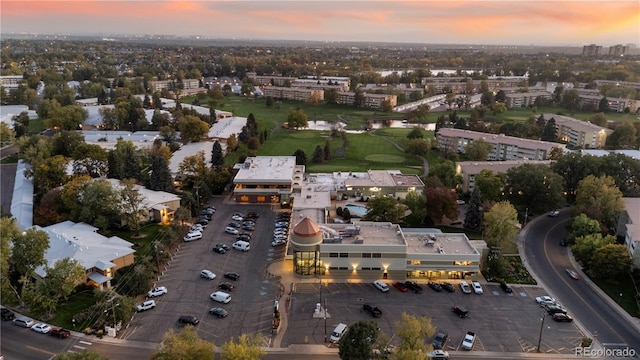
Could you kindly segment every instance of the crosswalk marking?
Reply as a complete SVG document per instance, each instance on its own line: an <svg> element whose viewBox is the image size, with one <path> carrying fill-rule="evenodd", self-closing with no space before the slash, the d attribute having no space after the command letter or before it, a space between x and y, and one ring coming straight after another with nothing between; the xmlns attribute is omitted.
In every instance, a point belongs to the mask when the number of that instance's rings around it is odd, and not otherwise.
<svg viewBox="0 0 640 360"><path fill-rule="evenodd" d="M78 342L85 345L92 345L92 343L90 342L79 340Z"/></svg>

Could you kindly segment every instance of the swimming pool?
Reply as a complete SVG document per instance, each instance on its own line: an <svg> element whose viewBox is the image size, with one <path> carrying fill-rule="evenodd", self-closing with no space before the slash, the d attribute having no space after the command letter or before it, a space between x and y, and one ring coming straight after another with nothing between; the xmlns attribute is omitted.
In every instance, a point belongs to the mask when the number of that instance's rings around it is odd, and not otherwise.
<svg viewBox="0 0 640 360"><path fill-rule="evenodd" d="M352 216L363 217L367 212L367 208L363 206L352 204L348 204L343 207L347 209L348 209Z"/></svg>

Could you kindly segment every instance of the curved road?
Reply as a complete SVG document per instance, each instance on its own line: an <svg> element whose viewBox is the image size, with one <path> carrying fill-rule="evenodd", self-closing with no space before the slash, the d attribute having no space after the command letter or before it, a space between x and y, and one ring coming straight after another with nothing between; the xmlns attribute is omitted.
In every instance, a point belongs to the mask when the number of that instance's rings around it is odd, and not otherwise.
<svg viewBox="0 0 640 360"><path fill-rule="evenodd" d="M585 335L597 339L605 349L623 349L627 347L635 350L636 354L640 354L640 332L627 316L620 313L611 299L606 296L602 297L599 289L594 289L595 285L587 279L579 268L575 268L583 277L579 280L575 280L568 276L565 269L574 269L567 247L562 247L559 242L567 236L566 226L569 222L569 210L565 209L556 217L541 216L528 224L524 234L523 253L530 270L534 273L539 282L550 291L550 295L554 297L569 310L582 325Z"/></svg>

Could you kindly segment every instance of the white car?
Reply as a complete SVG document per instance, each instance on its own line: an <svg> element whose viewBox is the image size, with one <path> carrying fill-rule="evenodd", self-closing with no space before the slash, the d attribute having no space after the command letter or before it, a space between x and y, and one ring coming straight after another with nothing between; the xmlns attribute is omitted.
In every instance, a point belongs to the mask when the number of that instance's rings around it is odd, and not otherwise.
<svg viewBox="0 0 640 360"><path fill-rule="evenodd" d="M285 239L273 239L275 240L271 242L271 245L274 247L287 244Z"/></svg>
<svg viewBox="0 0 640 360"><path fill-rule="evenodd" d="M212 272L209 270L204 269L204 270L201 271L200 276L200 277L205 278L211 280L215 279L216 277L216 275Z"/></svg>
<svg viewBox="0 0 640 360"><path fill-rule="evenodd" d="M187 242L199 240L203 238L202 232L198 231L194 231L187 234L183 239L184 242Z"/></svg>
<svg viewBox="0 0 640 360"><path fill-rule="evenodd" d="M241 216L236 214L237 215L233 215L232 217L232 220L237 221L242 221L245 219Z"/></svg>
<svg viewBox="0 0 640 360"><path fill-rule="evenodd" d="M556 300L554 298L547 295L544 296L536 297L536 303L541 304L539 305L548 304L556 304Z"/></svg>
<svg viewBox="0 0 640 360"><path fill-rule="evenodd" d="M373 282L374 286L379 290L384 293L389 291L390 288L389 285L382 281L378 280L377 280Z"/></svg>
<svg viewBox="0 0 640 360"><path fill-rule="evenodd" d="M461 281L459 284L460 287L463 293L467 294L471 294L472 291L470 285L465 281Z"/></svg>
<svg viewBox="0 0 640 360"><path fill-rule="evenodd" d="M232 227L227 227L226 226L225 231L227 234L238 235L239 233L240 232L236 229Z"/></svg>
<svg viewBox="0 0 640 360"><path fill-rule="evenodd" d="M427 354L427 358L429 359L436 360L444 360L449 359L449 355L447 351L437 349Z"/></svg>
<svg viewBox="0 0 640 360"><path fill-rule="evenodd" d="M140 312L148 310L155 308L156 304L154 300L147 300L149 301L144 301L144 302L136 306L138 312Z"/></svg>
<svg viewBox="0 0 640 360"><path fill-rule="evenodd" d="M287 240L288 236L286 235L274 235L273 238L275 240Z"/></svg>
<svg viewBox="0 0 640 360"><path fill-rule="evenodd" d="M462 342L461 347L464 350L471 350L473 347L475 340L476 336L474 332L468 331L465 335Z"/></svg>
<svg viewBox="0 0 640 360"><path fill-rule="evenodd" d="M161 287L157 287L152 289L148 292L148 297L154 297L161 296L165 294L167 294L168 291L166 287L162 286Z"/></svg>
<svg viewBox="0 0 640 360"><path fill-rule="evenodd" d="M49 325L41 323L40 323L33 325L30 329L39 333L46 334L50 332L51 331L51 327Z"/></svg>
<svg viewBox="0 0 640 360"><path fill-rule="evenodd" d="M472 283L473 291L477 294L483 294L483 289L480 283L476 281L472 281Z"/></svg>

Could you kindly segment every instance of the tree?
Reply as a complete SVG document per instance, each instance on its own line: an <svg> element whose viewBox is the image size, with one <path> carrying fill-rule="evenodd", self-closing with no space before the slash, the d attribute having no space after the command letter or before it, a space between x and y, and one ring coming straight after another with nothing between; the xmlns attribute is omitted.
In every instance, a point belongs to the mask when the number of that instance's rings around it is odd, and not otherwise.
<svg viewBox="0 0 640 360"><path fill-rule="evenodd" d="M505 193L506 197L513 205L528 208L534 213L543 213L550 209L559 207L563 201L562 190L562 178L545 165L524 164L517 167L508 169L506 176L506 184Z"/></svg>
<svg viewBox="0 0 640 360"><path fill-rule="evenodd" d="M49 239L48 234L44 231L33 228L29 228L25 232L13 237L11 242L12 246L11 253L11 263L15 271L21 275L32 276L37 268L46 264L45 254L49 246Z"/></svg>
<svg viewBox="0 0 640 360"><path fill-rule="evenodd" d="M96 351L87 349L83 349L82 351L78 352L64 352L54 356L51 360L109 360L109 358L101 355Z"/></svg>
<svg viewBox="0 0 640 360"><path fill-rule="evenodd" d="M151 155L151 166L150 171L151 175L148 180L147 188L151 190L157 191L172 192L175 190L173 185L173 181L169 167L169 163L165 157L157 155Z"/></svg>
<svg viewBox="0 0 640 360"><path fill-rule="evenodd" d="M219 142L217 140L213 143L211 155L211 159L212 169L216 169L224 164L224 156L222 148Z"/></svg>
<svg viewBox="0 0 640 360"><path fill-rule="evenodd" d="M317 145L314 151L312 158L313 163L322 163L324 160L324 152L321 146L319 145Z"/></svg>
<svg viewBox="0 0 640 360"><path fill-rule="evenodd" d="M481 202L488 201L496 202L502 200L502 194L505 184L505 175L501 173L495 175L492 171L484 168L474 179L474 190L478 188Z"/></svg>
<svg viewBox="0 0 640 360"><path fill-rule="evenodd" d="M429 217L433 223L440 223L445 216L450 219L457 219L458 215L458 207L456 201L457 195L447 187L442 186L438 187L429 187L425 189L426 203L427 212Z"/></svg>
<svg viewBox="0 0 640 360"><path fill-rule="evenodd" d="M398 348L396 349L395 358L399 360L412 360L424 358L430 347L425 344L425 338L431 338L435 333L435 328L432 324L430 318L424 317L416 317L403 312L400 321L396 322L396 334L400 341Z"/></svg>
<svg viewBox="0 0 640 360"><path fill-rule="evenodd" d="M297 149L293 154L296 158L296 165L305 165L306 167L307 161L307 157L303 150L299 149Z"/></svg>
<svg viewBox="0 0 640 360"><path fill-rule="evenodd" d="M331 160L331 148L329 139L326 139L324 149L323 148L324 156L324 161L328 161Z"/></svg>
<svg viewBox="0 0 640 360"><path fill-rule="evenodd" d="M557 130L556 123L554 118L551 118L551 119L547 121L542 133L540 140L544 141L553 142L557 142Z"/></svg>
<svg viewBox="0 0 640 360"><path fill-rule="evenodd" d="M76 147L72 154L73 162L73 168L74 174L86 174L94 178L105 176L108 171L108 152L98 145L83 143Z"/></svg>
<svg viewBox="0 0 640 360"><path fill-rule="evenodd" d="M191 115L187 115L177 123L178 128L181 134L181 138L184 143L193 142L197 142L201 140L208 132L210 127L209 124L201 120L196 116Z"/></svg>
<svg viewBox="0 0 640 360"><path fill-rule="evenodd" d="M613 178L608 176L600 177L589 175L579 183L576 195L576 212L585 214L590 218L597 220L605 229L613 227L619 215L624 209L624 204L622 200L622 194L615 184Z"/></svg>
<svg viewBox="0 0 640 360"><path fill-rule="evenodd" d="M487 161L489 154L494 148L493 144L487 142L481 139L478 139L468 144L465 148L465 155L469 161Z"/></svg>
<svg viewBox="0 0 640 360"><path fill-rule="evenodd" d="M431 166L429 172L429 177L434 176L440 179L443 185L447 187L452 189L456 187L458 180L456 176L456 167L454 162L450 160L446 160L438 164Z"/></svg>
<svg viewBox="0 0 640 360"><path fill-rule="evenodd" d="M304 128L308 127L308 117L302 109L291 109L289 112L287 117L288 127L295 129Z"/></svg>
<svg viewBox="0 0 640 360"><path fill-rule="evenodd" d="M624 122L616 126L614 131L607 138L607 146L618 149L634 148L636 144L636 130L632 123L628 122Z"/></svg>
<svg viewBox="0 0 640 360"><path fill-rule="evenodd" d="M76 215L75 221L81 221L92 225L104 230L116 219L119 212L120 201L118 192L111 184L108 180L102 179L98 179L87 183L82 188L80 192L80 205L78 213Z"/></svg>
<svg viewBox="0 0 640 360"><path fill-rule="evenodd" d="M124 152L122 155L122 161L121 165L122 167L121 174L121 178L124 179L130 178L133 179L142 180L142 173L139 160L140 160L135 148L130 146L124 147Z"/></svg>
<svg viewBox="0 0 640 360"><path fill-rule="evenodd" d="M575 243L572 247L572 252L576 259L582 263L585 268L596 271L601 269L592 266L592 258L598 249L606 245L610 245L615 243L615 237L608 235L603 237L601 233L596 233L578 237L575 239Z"/></svg>
<svg viewBox="0 0 640 360"><path fill-rule="evenodd" d="M484 216L484 237L488 246L493 246L502 247L507 244L513 242L519 230L519 224L517 218L517 210L507 201L503 201L494 205Z"/></svg>
<svg viewBox="0 0 640 360"><path fill-rule="evenodd" d="M640 196L640 159L636 159L621 153L610 153L609 155L598 158L599 170L600 174L609 176L613 178L616 184L625 197L636 197Z"/></svg>
<svg viewBox="0 0 640 360"><path fill-rule="evenodd" d="M410 214L404 217L404 222L408 225L414 227L419 227L425 224L428 214L426 204L427 206L427 200L425 194L420 194L414 191L409 191L405 197L402 201L403 204L407 206L407 207L410 212Z"/></svg>
<svg viewBox="0 0 640 360"><path fill-rule="evenodd" d="M628 274L631 268L633 261L629 253L629 250L626 245L614 244L608 244L597 249L593 255L591 261L592 269L591 273L596 277L613 280L618 278L623 275Z"/></svg>
<svg viewBox="0 0 640 360"><path fill-rule="evenodd" d="M193 326L187 325L177 334L174 329L171 329L163 335L163 340L159 348L150 358L154 360L166 360L183 359L187 360L206 359L213 359L215 354L215 344L202 339L198 335L196 330Z"/></svg>
<svg viewBox="0 0 640 360"><path fill-rule="evenodd" d="M262 338L260 334L249 335L247 334L243 334L238 337L238 339L236 343L233 338L221 345L222 352L221 357L222 360L258 360L267 353L261 348Z"/></svg>
<svg viewBox="0 0 640 360"><path fill-rule="evenodd" d="M588 121L592 123L602 127L606 127L607 125L607 120L608 122L606 115L602 112L600 112L590 116Z"/></svg>
<svg viewBox="0 0 640 360"><path fill-rule="evenodd" d="M34 184L40 197L50 190L56 187L63 185L66 181L67 177L66 173L66 169L68 162L66 158L60 155L57 155L43 160L35 167L34 174Z"/></svg>
<svg viewBox="0 0 640 360"><path fill-rule="evenodd" d="M406 152L410 154L421 156L425 155L429 152L430 148L430 143L428 140L421 138L416 138L411 140L410 140L408 146L407 144Z"/></svg>
<svg viewBox="0 0 640 360"><path fill-rule="evenodd" d="M568 236L567 237L567 244L573 245L578 237L581 237L593 234L601 233L601 228L599 223L597 220L591 219L583 213L578 216L574 217L571 223Z"/></svg>
<svg viewBox="0 0 640 360"><path fill-rule="evenodd" d="M123 187L119 190L121 215L125 218L129 229L135 231L135 235L139 235L141 224L145 211L144 206L147 200L145 196L141 194L137 188L137 185L134 179L122 179L121 183Z"/></svg>
<svg viewBox="0 0 640 360"><path fill-rule="evenodd" d="M577 110L579 105L580 97L580 96L579 92L575 89L571 89L563 92L562 97L562 106L569 110Z"/></svg>
<svg viewBox="0 0 640 360"><path fill-rule="evenodd" d="M411 131L407 134L407 138L410 139L424 138L424 133L423 129L417 126L415 127L413 127Z"/></svg>
<svg viewBox="0 0 640 360"><path fill-rule="evenodd" d="M363 220L397 223L404 217L407 209L407 206L398 202L395 198L383 196L379 196L368 201L366 205L367 209L367 212L363 218Z"/></svg>
<svg viewBox="0 0 640 360"><path fill-rule="evenodd" d="M99 112L102 117L102 124L105 129L110 130L115 130L119 128L119 124L117 111L115 108L103 107L99 109Z"/></svg>
<svg viewBox="0 0 640 360"><path fill-rule="evenodd" d="M230 151L235 151L238 145L238 141L236 135L237 134L232 134L227 140L227 150Z"/></svg>
<svg viewBox="0 0 640 360"><path fill-rule="evenodd" d="M579 182L587 176L598 172L599 163L600 159L596 157L588 155L583 155L579 153L572 152L570 153L560 155L551 165L552 170L563 178L563 185L567 200L572 202L575 198Z"/></svg>
<svg viewBox="0 0 640 360"><path fill-rule="evenodd" d="M12 243L21 236L16 220L8 217L0 217L0 296L5 304L17 299L17 292L11 284L9 276L10 274L10 263L9 261L12 257Z"/></svg>
<svg viewBox="0 0 640 360"><path fill-rule="evenodd" d="M507 111L507 108L504 102L496 102L492 105L491 106L491 110L494 115L498 115L503 113Z"/></svg>
<svg viewBox="0 0 640 360"><path fill-rule="evenodd" d="M481 210L481 205L480 192L477 187L474 187L474 190L472 191L466 214L465 215L464 228L474 230L479 230L482 226L483 214Z"/></svg>
<svg viewBox="0 0 640 360"><path fill-rule="evenodd" d="M339 342L339 355L341 360L368 360L372 358L373 354L373 346L377 338L379 330L377 324L373 321L370 320L366 321L359 321L352 324Z"/></svg>
<svg viewBox="0 0 640 360"><path fill-rule="evenodd" d="M38 281L44 281L46 290L47 290L44 295L52 297L57 303L61 300L66 300L73 291L78 283L86 279L86 271L79 261L68 257L63 259L56 261L53 267L46 267L46 278Z"/></svg>
<svg viewBox="0 0 640 360"><path fill-rule="evenodd" d="M10 144L14 142L16 137L16 132L10 128L9 127L6 123L2 122L0 124L0 143L5 144Z"/></svg>

